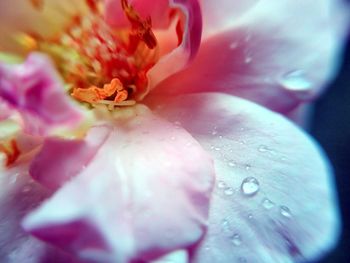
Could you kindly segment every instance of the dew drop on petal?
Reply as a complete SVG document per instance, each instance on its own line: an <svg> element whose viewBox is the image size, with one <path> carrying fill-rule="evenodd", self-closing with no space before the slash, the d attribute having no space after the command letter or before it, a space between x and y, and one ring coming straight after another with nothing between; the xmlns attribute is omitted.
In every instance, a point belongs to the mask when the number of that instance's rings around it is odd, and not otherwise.
<svg viewBox="0 0 350 263"><path fill-rule="evenodd" d="M262 205L265 209L269 210L273 208L275 205L272 201L267 198L264 198L262 201Z"/></svg>
<svg viewBox="0 0 350 263"><path fill-rule="evenodd" d="M227 219L223 219L221 223L222 231L226 232L226 233L231 231L230 226L230 224L228 220Z"/></svg>
<svg viewBox="0 0 350 263"><path fill-rule="evenodd" d="M25 193L30 192L32 188L30 185L27 185L23 187L22 192Z"/></svg>
<svg viewBox="0 0 350 263"><path fill-rule="evenodd" d="M242 181L241 188L242 193L247 196L252 196L256 194L259 190L259 183L257 179L253 177L247 177Z"/></svg>
<svg viewBox="0 0 350 263"><path fill-rule="evenodd" d="M231 49L236 49L238 46L238 42L232 42L229 47Z"/></svg>
<svg viewBox="0 0 350 263"><path fill-rule="evenodd" d="M264 145L260 145L258 148L258 151L261 152L265 152L269 151L269 148L268 147Z"/></svg>
<svg viewBox="0 0 350 263"><path fill-rule="evenodd" d="M295 70L289 72L282 76L280 83L285 89L295 91L307 91L311 89L312 88L312 84L310 80L308 80L306 76L304 71L300 70Z"/></svg>
<svg viewBox="0 0 350 263"><path fill-rule="evenodd" d="M237 164L233 161L229 161L228 164L228 166L233 167L237 166L235 165Z"/></svg>
<svg viewBox="0 0 350 263"><path fill-rule="evenodd" d="M242 241L242 240L239 234L234 234L231 238L231 242L236 246L237 246L241 245Z"/></svg>
<svg viewBox="0 0 350 263"><path fill-rule="evenodd" d="M217 186L219 189L223 189L227 187L226 183L223 181L218 181Z"/></svg>
<svg viewBox="0 0 350 263"><path fill-rule="evenodd" d="M246 163L245 168L247 171L251 169L251 165L247 164Z"/></svg>
<svg viewBox="0 0 350 263"><path fill-rule="evenodd" d="M214 150L219 151L222 149L219 147L214 147Z"/></svg>
<svg viewBox="0 0 350 263"><path fill-rule="evenodd" d="M225 189L224 194L227 195L233 195L234 191L232 187L229 187Z"/></svg>
<svg viewBox="0 0 350 263"><path fill-rule="evenodd" d="M287 218L290 218L291 216L291 212L289 208L285 206L280 206L280 211L281 215Z"/></svg>
<svg viewBox="0 0 350 263"><path fill-rule="evenodd" d="M244 61L247 65L248 64L251 62L253 61L251 60L253 60L251 56L247 56Z"/></svg>

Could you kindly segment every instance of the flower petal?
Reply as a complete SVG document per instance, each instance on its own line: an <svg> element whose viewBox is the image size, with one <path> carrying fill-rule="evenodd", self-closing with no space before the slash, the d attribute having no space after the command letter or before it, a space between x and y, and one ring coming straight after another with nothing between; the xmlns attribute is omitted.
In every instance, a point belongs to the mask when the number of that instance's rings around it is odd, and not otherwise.
<svg viewBox="0 0 350 263"><path fill-rule="evenodd" d="M25 163L20 163L15 167L5 170L0 170L0 234L0 262L13 263L23 262L34 263L61 262L73 263L78 261L73 261L69 255L38 240L28 235L22 228L20 223L25 214L26 214L35 207L45 198L51 193L38 184L31 180L26 171L29 166Z"/></svg>
<svg viewBox="0 0 350 263"><path fill-rule="evenodd" d="M12 112L6 104L0 101L0 121L2 121L10 117L12 113Z"/></svg>
<svg viewBox="0 0 350 263"><path fill-rule="evenodd" d="M148 75L150 83L149 86L152 88L156 87L159 83L168 77L184 69L187 65L196 55L200 45L202 29L202 19L201 12L199 4L197 0L172 0L171 5L172 7L181 9L185 15L186 19L185 26L183 34L183 39L180 45L170 53L162 57L154 67L149 71Z"/></svg>
<svg viewBox="0 0 350 263"><path fill-rule="evenodd" d="M99 127L98 129L92 128L85 140L66 140L53 137L54 138L47 138L44 142L40 152L33 160L30 167L30 175L36 180L48 188L56 190L69 180L82 171L89 163L95 155L100 147L106 140L110 132L108 128Z"/></svg>
<svg viewBox="0 0 350 263"><path fill-rule="evenodd" d="M158 113L172 121L178 121L210 152L215 161L216 175L216 188L212 196L209 220L209 229L206 236L193 254L193 262L285 262L312 261L329 250L338 238L339 219L334 192L331 169L326 158L320 149L309 137L290 122L279 115L250 102L223 94L208 93L183 96L166 101L157 108Z"/></svg>
<svg viewBox="0 0 350 263"><path fill-rule="evenodd" d="M166 253L189 246L198 241L204 233L214 170L211 160L194 139L183 130L156 117L138 105L131 117L116 121L115 126L110 128L110 134L90 163L78 174L57 191L54 196L26 218L24 222L25 229L41 239L59 246L81 258L99 262L128 262L133 259L152 260ZM68 159L80 159L80 156L67 156ZM47 173L47 178L56 175Z"/></svg>
<svg viewBox="0 0 350 263"><path fill-rule="evenodd" d="M316 2L304 0L302 4L292 1L281 1L277 2L261 1L252 7L232 26L215 29L215 34L205 35L196 58L187 69L165 80L155 91L164 94L179 94L196 92L217 91L231 94L251 100L280 112L288 112L303 101L308 101L316 97L333 77L336 71L339 60L339 53L347 26L344 10L350 10L342 5L342 1L327 1ZM225 6L217 5L216 9L224 10Z"/></svg>
<svg viewBox="0 0 350 263"><path fill-rule="evenodd" d="M29 133L44 133L50 130L50 128L61 125L74 126L81 118L81 113L65 93L63 84L60 80L50 60L45 56L38 53L32 53L23 64L17 65L0 64L0 98L7 102L8 106L19 111L22 115L25 127Z"/></svg>

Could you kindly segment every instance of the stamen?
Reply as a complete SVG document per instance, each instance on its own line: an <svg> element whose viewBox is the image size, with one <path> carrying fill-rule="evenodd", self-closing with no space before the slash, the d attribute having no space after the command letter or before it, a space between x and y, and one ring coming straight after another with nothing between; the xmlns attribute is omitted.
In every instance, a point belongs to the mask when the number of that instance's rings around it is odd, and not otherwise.
<svg viewBox="0 0 350 263"><path fill-rule="evenodd" d="M81 101L92 103L98 103L98 102L114 95L115 95L114 100L114 102L119 103L126 100L128 97L128 92L123 86L119 79L115 78L109 84L105 84L103 88L102 89L95 86L91 86L87 89L83 88L74 88L74 89L71 95L77 99Z"/></svg>
<svg viewBox="0 0 350 263"><path fill-rule="evenodd" d="M88 7L89 13L84 15L72 15L70 22L64 29L64 31L50 38L24 33L17 36L17 40L27 53L37 50L51 56L63 78L71 90L71 96L80 101L92 104L106 104L101 101L110 101L109 108L120 105L128 104L132 101L140 99L147 90L148 85L147 72L154 65L158 58L157 41L152 31L152 25L150 16L144 20L127 0L121 0L123 10L130 24L130 28L111 28L103 18L103 1L97 0L85 0L84 4ZM34 7L41 7L44 0L30 0Z"/></svg>
<svg viewBox="0 0 350 263"><path fill-rule="evenodd" d="M139 15L133 7L133 6L128 3L128 0L121 0L122 8L127 18L131 24L133 32L131 36L130 42L132 42L132 46L137 46L138 42L142 41L146 44L149 49L153 49L157 46L157 41L155 36L151 28L152 28L151 18L147 16L146 20L141 19Z"/></svg>
<svg viewBox="0 0 350 263"><path fill-rule="evenodd" d="M16 141L13 138L10 142L0 143L0 152L3 152L6 156L7 160L6 161L6 166L9 166L15 162L18 158L20 154Z"/></svg>

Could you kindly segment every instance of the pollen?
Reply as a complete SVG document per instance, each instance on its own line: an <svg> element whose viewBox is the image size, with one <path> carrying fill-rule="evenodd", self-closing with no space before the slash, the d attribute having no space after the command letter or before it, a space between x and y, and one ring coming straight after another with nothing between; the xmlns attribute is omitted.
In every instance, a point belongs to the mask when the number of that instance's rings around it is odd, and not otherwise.
<svg viewBox="0 0 350 263"><path fill-rule="evenodd" d="M156 38L152 30L151 17L142 18L127 0L121 0L121 6L126 18L129 22L129 26L116 28L106 23L103 14L103 2L95 0L85 0L86 6L89 11L88 14L72 16L70 21L59 34L49 38L38 37L25 34L18 37L18 41L25 50L31 51L35 50L48 54L52 59L61 75L70 89L69 93L75 99L81 102L92 104L131 105L146 93L148 85L147 72L158 61L158 47ZM42 7L44 0L31 0L32 5L38 9Z"/></svg>

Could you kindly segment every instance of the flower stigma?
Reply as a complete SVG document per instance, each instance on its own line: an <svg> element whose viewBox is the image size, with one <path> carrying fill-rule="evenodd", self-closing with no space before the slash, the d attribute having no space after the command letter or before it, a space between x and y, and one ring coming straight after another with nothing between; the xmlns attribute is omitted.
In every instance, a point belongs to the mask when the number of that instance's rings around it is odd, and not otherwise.
<svg viewBox="0 0 350 263"><path fill-rule="evenodd" d="M104 18L104 5L102 1L90 0L84 0L88 10L87 14L73 15L66 26L57 34L51 37L44 37L34 33L21 33L16 40L27 53L35 51L47 54L52 60L67 86L67 91L74 99L92 106L99 104L107 105L109 110L122 106L132 106L148 92L148 84L147 73L155 64L158 60L158 45L157 40L152 30L152 24L150 16L144 20L127 0L121 0L122 10L129 23L129 27L114 27L107 24ZM44 7L44 0L30 0L31 5L40 13Z"/></svg>

